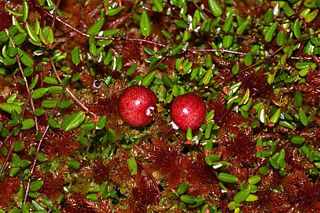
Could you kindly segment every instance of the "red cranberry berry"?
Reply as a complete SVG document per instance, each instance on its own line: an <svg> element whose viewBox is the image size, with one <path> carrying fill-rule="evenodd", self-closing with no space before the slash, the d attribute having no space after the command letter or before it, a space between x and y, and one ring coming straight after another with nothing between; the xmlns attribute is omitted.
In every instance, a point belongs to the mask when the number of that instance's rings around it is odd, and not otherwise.
<svg viewBox="0 0 320 213"><path fill-rule="evenodd" d="M153 119L153 112L156 108L157 98L155 94L148 88L141 86L131 86L126 89L123 92L119 97L118 108L120 116L125 123L130 126L135 127L140 127L145 126L151 123Z"/></svg>
<svg viewBox="0 0 320 213"><path fill-rule="evenodd" d="M182 130L186 131L189 127L194 130L199 128L201 124L203 124L205 120L206 110L205 104L202 98L192 93L188 93L178 97L172 102L171 107L171 112L170 112L173 122Z"/></svg>

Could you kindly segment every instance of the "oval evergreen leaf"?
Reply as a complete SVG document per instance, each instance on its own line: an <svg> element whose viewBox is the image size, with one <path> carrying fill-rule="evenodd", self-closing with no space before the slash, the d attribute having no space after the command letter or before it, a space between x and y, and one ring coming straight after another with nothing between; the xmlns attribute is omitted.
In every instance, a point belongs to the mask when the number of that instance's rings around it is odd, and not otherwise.
<svg viewBox="0 0 320 213"><path fill-rule="evenodd" d="M85 119L85 113L83 112L77 112L65 118L61 124L61 128L65 131L70 131L68 130L74 129L80 126L81 124Z"/></svg>
<svg viewBox="0 0 320 213"><path fill-rule="evenodd" d="M72 62L76 65L78 65L80 62L80 51L78 47L75 47L71 52L71 56Z"/></svg>
<svg viewBox="0 0 320 213"><path fill-rule="evenodd" d="M27 130L33 128L35 125L35 121L32 119L27 119L23 120L21 124L22 124L22 128L20 129L24 130Z"/></svg>
<svg viewBox="0 0 320 213"><path fill-rule="evenodd" d="M105 20L104 16L101 16L99 20L96 22L88 29L87 33L90 35L97 35L101 30L104 24Z"/></svg>
<svg viewBox="0 0 320 213"><path fill-rule="evenodd" d="M146 11L143 11L141 16L140 23L140 30L142 35L145 36L145 37L150 35L152 30L151 25L151 24L148 14L147 15Z"/></svg>
<svg viewBox="0 0 320 213"><path fill-rule="evenodd" d="M41 180L34 180L36 181L32 181L30 185L30 191L34 192L40 190L44 184L45 183Z"/></svg>
<svg viewBox="0 0 320 213"><path fill-rule="evenodd" d="M42 97L48 92L48 88L37 88L39 89L35 89L32 94L32 99L38 99Z"/></svg>
<svg viewBox="0 0 320 213"><path fill-rule="evenodd" d="M209 7L211 11L214 16L218 17L222 15L222 10L219 4L214 0L210 0L208 1Z"/></svg>
<svg viewBox="0 0 320 213"><path fill-rule="evenodd" d="M133 176L134 175L137 173L137 165L136 161L134 157L132 157L127 160L127 165L131 175Z"/></svg>

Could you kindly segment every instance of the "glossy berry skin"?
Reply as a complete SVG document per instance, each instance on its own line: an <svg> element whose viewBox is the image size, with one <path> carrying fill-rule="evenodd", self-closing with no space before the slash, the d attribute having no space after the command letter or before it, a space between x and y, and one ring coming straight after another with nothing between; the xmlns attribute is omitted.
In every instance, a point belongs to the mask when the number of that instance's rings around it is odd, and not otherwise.
<svg viewBox="0 0 320 213"><path fill-rule="evenodd" d="M145 126L151 123L153 119L153 111L155 110L157 102L157 98L155 94L148 88L142 86L138 86L134 85L136 86L131 86L125 89L119 98L118 104L118 108L120 116L124 123L132 127L140 127Z"/></svg>
<svg viewBox="0 0 320 213"><path fill-rule="evenodd" d="M180 129L186 131L189 127L193 130L197 129L204 123L205 119L206 111L206 107L204 102L203 99L196 95L192 93L189 93L179 96L172 102L170 111L171 117L173 121Z"/></svg>

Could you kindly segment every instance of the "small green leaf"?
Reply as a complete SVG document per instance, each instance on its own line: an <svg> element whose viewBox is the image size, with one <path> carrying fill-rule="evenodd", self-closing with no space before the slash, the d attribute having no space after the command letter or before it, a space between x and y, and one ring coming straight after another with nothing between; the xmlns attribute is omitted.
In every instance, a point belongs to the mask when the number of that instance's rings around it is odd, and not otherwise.
<svg viewBox="0 0 320 213"><path fill-rule="evenodd" d="M209 166L210 164L210 166L214 164L215 162L216 161L220 159L220 154L213 153L211 154L210 155L205 157L205 161Z"/></svg>
<svg viewBox="0 0 320 213"><path fill-rule="evenodd" d="M13 40L16 46L21 46L19 45L23 44L27 37L27 34L25 33L19 33L13 37Z"/></svg>
<svg viewBox="0 0 320 213"><path fill-rule="evenodd" d="M189 141L191 141L193 139L192 130L190 127L187 129L186 135L186 139Z"/></svg>
<svg viewBox="0 0 320 213"><path fill-rule="evenodd" d="M164 74L163 76L162 74L162 81L167 88L172 88L174 84L172 80L171 80L169 76Z"/></svg>
<svg viewBox="0 0 320 213"><path fill-rule="evenodd" d="M187 182L185 182L181 184L178 188L176 192L179 196L180 195L184 194L189 187L189 183Z"/></svg>
<svg viewBox="0 0 320 213"><path fill-rule="evenodd" d="M130 76L135 73L136 69L137 69L137 65L135 64L133 65L127 70L126 75L129 76Z"/></svg>
<svg viewBox="0 0 320 213"><path fill-rule="evenodd" d="M114 40L98 40L97 43L98 46L106 46L110 45L113 41Z"/></svg>
<svg viewBox="0 0 320 213"><path fill-rule="evenodd" d="M100 199L98 198L96 193L91 193L86 196L86 197L88 200L97 201Z"/></svg>
<svg viewBox="0 0 320 213"><path fill-rule="evenodd" d="M72 105L72 101L68 99L64 99L66 100L62 100L59 105L59 108L64 109L68 108Z"/></svg>
<svg viewBox="0 0 320 213"><path fill-rule="evenodd" d="M246 200L247 196L248 197L250 193L250 188L248 187L244 189L235 194L234 198L233 199L236 203L240 203Z"/></svg>
<svg viewBox="0 0 320 213"><path fill-rule="evenodd" d="M0 75L6 75L6 69L2 67L0 67Z"/></svg>
<svg viewBox="0 0 320 213"><path fill-rule="evenodd" d="M233 43L234 37L233 35L224 35L223 37L222 44L223 48L227 48L231 47Z"/></svg>
<svg viewBox="0 0 320 213"><path fill-rule="evenodd" d="M278 110L273 114L271 118L270 117L269 125L272 126L277 123L280 117L281 113L281 108L278 108L280 109L276 109Z"/></svg>
<svg viewBox="0 0 320 213"><path fill-rule="evenodd" d="M79 161L75 160L70 160L68 164L68 165L70 169L74 169L75 170L80 168L81 164Z"/></svg>
<svg viewBox="0 0 320 213"><path fill-rule="evenodd" d="M288 16L289 17L295 14L295 12L290 6L286 1L282 8L284 11L287 17Z"/></svg>
<svg viewBox="0 0 320 213"><path fill-rule="evenodd" d="M107 65L111 62L112 62L113 58L113 52L110 50L108 50L107 54L104 60L104 64Z"/></svg>
<svg viewBox="0 0 320 213"><path fill-rule="evenodd" d="M44 36L49 43L49 44L46 45L51 45L54 41L54 33L52 28L48 26L44 26L46 27L43 27L42 31L42 35Z"/></svg>
<svg viewBox="0 0 320 213"><path fill-rule="evenodd" d="M253 194L249 194L249 196L244 200L248 202L253 202L258 200L258 196L257 196Z"/></svg>
<svg viewBox="0 0 320 213"><path fill-rule="evenodd" d="M51 85L55 85L59 84L58 80L54 77L50 76L45 76L43 80L44 83Z"/></svg>
<svg viewBox="0 0 320 213"><path fill-rule="evenodd" d="M181 201L188 204L192 204L196 203L196 197L195 197L191 195L181 195L180 200L181 198Z"/></svg>
<svg viewBox="0 0 320 213"><path fill-rule="evenodd" d="M249 26L250 21L249 20L245 20L247 21L242 22L239 26L236 32L236 33L241 35L246 31L248 26Z"/></svg>
<svg viewBox="0 0 320 213"><path fill-rule="evenodd" d="M87 32L89 35L93 35L93 36L98 34L101 30L103 26L105 21L105 17L102 15L101 15L98 21L93 24L87 31Z"/></svg>
<svg viewBox="0 0 320 213"><path fill-rule="evenodd" d="M42 43L48 46L52 45L51 44L51 43L48 38L47 38L43 32L43 31L40 27L39 34L39 38L41 39Z"/></svg>
<svg viewBox="0 0 320 213"><path fill-rule="evenodd" d="M90 36L89 41L89 51L93 56L97 56L98 54L97 46L96 45L96 41L94 37L92 36Z"/></svg>
<svg viewBox="0 0 320 213"><path fill-rule="evenodd" d="M177 26L183 29L189 28L188 27L188 25L182 20L176 20L175 23Z"/></svg>
<svg viewBox="0 0 320 213"><path fill-rule="evenodd" d="M107 15L110 16L115 16L116 15L124 9L124 6L121 6L107 10Z"/></svg>
<svg viewBox="0 0 320 213"><path fill-rule="evenodd" d="M299 115L298 113L299 117L299 118L301 122L304 126L307 126L309 122L308 119L308 118L303 109L301 107L299 110Z"/></svg>
<svg viewBox="0 0 320 213"><path fill-rule="evenodd" d="M5 7L5 10L9 13L15 16L21 17L23 14L19 12L18 12L15 10L11 8L7 7Z"/></svg>
<svg viewBox="0 0 320 213"><path fill-rule="evenodd" d="M48 92L52 94L60 94L62 91L62 86L52 86L47 89L49 89Z"/></svg>
<svg viewBox="0 0 320 213"><path fill-rule="evenodd" d="M252 176L251 176L248 181L250 183L248 184L254 185L258 183L258 181L259 183L261 179L260 176L256 175Z"/></svg>
<svg viewBox="0 0 320 213"><path fill-rule="evenodd" d="M40 190L44 184L45 183L41 180L34 180L36 181L32 181L30 185L30 191L34 192Z"/></svg>
<svg viewBox="0 0 320 213"><path fill-rule="evenodd" d="M53 99L46 99L41 102L42 107L47 108L53 108L51 109L55 108L56 104L57 104L57 100Z"/></svg>
<svg viewBox="0 0 320 213"><path fill-rule="evenodd" d="M59 123L53 118L49 118L48 120L48 124L51 128L55 129L60 127Z"/></svg>
<svg viewBox="0 0 320 213"><path fill-rule="evenodd" d="M151 23L148 15L146 11L143 11L140 19L140 31L143 36L146 37L150 35L152 31Z"/></svg>
<svg viewBox="0 0 320 213"><path fill-rule="evenodd" d="M208 69L205 74L203 78L201 79L201 83L203 83L205 85L209 84L212 78L213 74L213 70L212 69Z"/></svg>
<svg viewBox="0 0 320 213"><path fill-rule="evenodd" d="M231 15L229 15L226 20L223 26L223 31L228 32L230 32L232 28L233 20L233 16Z"/></svg>
<svg viewBox="0 0 320 213"><path fill-rule="evenodd" d="M284 45L287 41L287 38L285 32L282 30L280 30L277 35L276 40L277 45L280 46Z"/></svg>
<svg viewBox="0 0 320 213"><path fill-rule="evenodd" d="M26 159L20 161L20 166L21 168L25 168L29 166L31 163L29 160L24 160Z"/></svg>
<svg viewBox="0 0 320 213"><path fill-rule="evenodd" d="M47 88L37 88L39 89L35 89L32 94L32 99L39 99L43 97L45 95L46 95L49 89Z"/></svg>
<svg viewBox="0 0 320 213"><path fill-rule="evenodd" d="M34 89L39 79L39 75L37 73L34 78L32 80L29 87L30 90Z"/></svg>
<svg viewBox="0 0 320 213"><path fill-rule="evenodd" d="M314 10L305 17L305 21L308 23L312 22L318 15L319 11L319 9L316 9Z"/></svg>
<svg viewBox="0 0 320 213"><path fill-rule="evenodd" d="M25 147L24 141L17 141L16 142L15 141L13 145L13 149L15 152L19 152L22 151Z"/></svg>
<svg viewBox="0 0 320 213"><path fill-rule="evenodd" d="M7 32L1 31L0 32L0 42L7 42L9 38L6 33Z"/></svg>
<svg viewBox="0 0 320 213"><path fill-rule="evenodd" d="M103 36L108 37L109 36L113 36L119 33L121 31L118 29L112 29L108 30L105 30L103 34Z"/></svg>
<svg viewBox="0 0 320 213"><path fill-rule="evenodd" d="M209 7L211 11L214 16L218 17L222 15L222 10L220 6L217 2L216 0L208 0Z"/></svg>
<svg viewBox="0 0 320 213"><path fill-rule="evenodd" d="M244 63L246 66L250 66L253 62L253 54L250 52L249 52L245 55L244 62Z"/></svg>
<svg viewBox="0 0 320 213"><path fill-rule="evenodd" d="M20 49L18 49L18 54L19 52L20 59L23 64L28 67L32 67L34 63L34 61L32 57L26 52Z"/></svg>
<svg viewBox="0 0 320 213"><path fill-rule="evenodd" d="M77 112L65 118L61 124L61 128L65 131L70 131L68 130L74 129L80 126L81 124L85 119L85 113L83 112Z"/></svg>
<svg viewBox="0 0 320 213"><path fill-rule="evenodd" d="M16 27L17 30L22 33L26 33L25 29L23 28L15 16L12 16L12 23L13 25L12 26ZM14 36L12 34L9 35Z"/></svg>
<svg viewBox="0 0 320 213"><path fill-rule="evenodd" d="M101 116L98 121L96 125L97 130L98 129L102 129L105 128L107 120L107 117L105 116Z"/></svg>
<svg viewBox="0 0 320 213"><path fill-rule="evenodd" d="M134 157L132 157L128 159L127 162L128 168L130 172L130 173L132 176L136 174L137 173L137 169L138 169L136 161Z"/></svg>
<svg viewBox="0 0 320 213"><path fill-rule="evenodd" d="M47 160L47 156L43 153L41 152L37 154L36 159L40 162L45 162Z"/></svg>
<svg viewBox="0 0 320 213"><path fill-rule="evenodd" d="M22 213L30 213L31 205L28 201L27 203L23 204L22 203L21 209Z"/></svg>
<svg viewBox="0 0 320 213"><path fill-rule="evenodd" d="M295 92L294 97L294 106L300 108L298 107L302 107L303 101L303 97L301 92L299 91L297 92Z"/></svg>
<svg viewBox="0 0 320 213"><path fill-rule="evenodd" d="M27 130L33 128L35 125L35 121L32 119L24 119L21 124L22 124L22 125L21 129L23 130Z"/></svg>
<svg viewBox="0 0 320 213"><path fill-rule="evenodd" d="M296 136L298 135L292 137L291 141L293 144L302 145L305 141L305 137L301 136Z"/></svg>
<svg viewBox="0 0 320 213"><path fill-rule="evenodd" d="M45 208L36 201L34 200L32 200L32 204L34 208L36 211L34 212L39 212L44 213L45 212Z"/></svg>
<svg viewBox="0 0 320 213"><path fill-rule="evenodd" d="M22 7L23 11L22 20L24 22L26 22L28 18L28 14L29 10L28 4L26 0L24 0L23 3L23 9Z"/></svg>
<svg viewBox="0 0 320 213"><path fill-rule="evenodd" d="M78 47L76 47L72 50L71 55L72 62L76 65L78 65L80 62L80 51Z"/></svg>
<svg viewBox="0 0 320 213"><path fill-rule="evenodd" d="M302 22L298 19L296 19L293 25L293 32L296 38L300 38L301 36L301 30Z"/></svg>
<svg viewBox="0 0 320 213"><path fill-rule="evenodd" d="M271 42L274 36L274 32L275 32L278 25L278 22L273 23L271 26L269 26L266 32L265 37L266 42Z"/></svg>
<svg viewBox="0 0 320 213"><path fill-rule="evenodd" d="M305 0L304 2L304 6L310 8L320 8L320 1L318 0Z"/></svg>
<svg viewBox="0 0 320 213"><path fill-rule="evenodd" d="M6 102L10 104L15 102L16 101L17 93L12 94L9 98L8 98Z"/></svg>
<svg viewBox="0 0 320 213"><path fill-rule="evenodd" d="M220 174L219 172L218 178L220 181L228 183L234 183L238 182L238 178L235 176L227 173L221 172Z"/></svg>
<svg viewBox="0 0 320 213"><path fill-rule="evenodd" d="M142 80L141 84L146 87L148 87L153 81L155 77L156 73L155 71L148 73Z"/></svg>
<svg viewBox="0 0 320 213"><path fill-rule="evenodd" d="M12 47L8 47L7 49L7 53L9 57L15 57L16 56L18 52L17 48Z"/></svg>
<svg viewBox="0 0 320 213"><path fill-rule="evenodd" d="M40 43L40 40L38 36L32 27L33 26L30 26L27 22L26 25L27 32L31 40L32 40L36 43Z"/></svg>
<svg viewBox="0 0 320 213"><path fill-rule="evenodd" d="M21 113L22 109L23 108L19 105L14 103L8 104L10 103L1 103L0 105L0 109L2 109L2 110L11 114L14 110L15 111L19 114Z"/></svg>
<svg viewBox="0 0 320 213"><path fill-rule="evenodd" d="M153 0L153 10L157 12L162 12L163 11L162 0Z"/></svg>
<svg viewBox="0 0 320 213"><path fill-rule="evenodd" d="M12 177L16 175L20 170L20 168L18 167L12 167L9 172L9 175Z"/></svg>

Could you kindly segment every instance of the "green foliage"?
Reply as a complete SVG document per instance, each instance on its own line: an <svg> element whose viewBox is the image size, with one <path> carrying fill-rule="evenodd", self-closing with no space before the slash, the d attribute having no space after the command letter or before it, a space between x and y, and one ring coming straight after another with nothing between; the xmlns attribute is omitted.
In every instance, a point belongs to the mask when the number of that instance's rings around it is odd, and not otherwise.
<svg viewBox="0 0 320 213"><path fill-rule="evenodd" d="M82 17L68 12L51 0L27 1L23 0L12 8L5 8L12 20L11 26L0 31L0 125L1 149L0 158L4 160L0 173L1 181L10 176L18 179L23 186L12 195L10 212L57 212L69 193L80 192L88 202L101 202L105 200L113 207L129 198L132 188L140 188L135 179L140 176L151 182L160 183L168 197L159 201L167 210L179 208L183 211L220 212L219 207L210 205L217 202L206 196L193 196L190 192L195 189L191 177L180 177L175 191L167 186L172 165L176 165L179 175L185 175L181 170L197 165L200 155L204 165L218 180L217 187L230 197L229 210L239 212L245 204L259 200L257 191L264 187L265 177L277 173L285 177L290 170L291 149L301 153L303 172L315 181L319 179L320 163L320 153L312 135L318 128L319 109L316 100L318 82L317 78L320 49L319 29L315 27L319 18L319 0L293 1L272 1L262 7L263 1L256 1L254 6L261 6L259 10L242 12L234 1L209 0L205 4L201 1L173 0L169 1L159 0L132 2L130 8L122 1L103 1L92 13L94 21L81 20L86 28L76 26L69 16ZM118 95L127 86L137 84L151 88L158 97L155 121L145 128L130 128L123 124L118 115L116 103ZM207 113L205 121L198 130L179 131L166 133L170 120L170 104L174 98L189 92L197 93L206 101ZM98 177L82 178L83 171L100 171L97 165L106 165L113 172L109 163L127 159L117 166L127 165L129 177L122 184L106 177L99 184L95 182ZM161 156L168 166L168 174L160 170L154 170L153 162L156 154L146 154L146 147L153 145L159 139L181 151L173 163L170 155ZM69 170L64 177L63 189L56 200L49 200L41 190L46 184L43 174L57 176L61 168ZM251 155L252 147L247 150L246 143L254 146L252 159L243 162L240 168L255 171L244 179L232 170L234 161ZM27 202L23 201L26 184L31 181ZM91 2L79 3L85 12ZM60 139L66 144L61 151ZM155 147L149 152L155 152L162 147ZM93 88L92 82L102 83ZM254 164L245 165L253 159ZM186 141L193 142L187 146ZM243 135L245 141L240 140Z"/></svg>
<svg viewBox="0 0 320 213"><path fill-rule="evenodd" d="M146 11L143 11L141 15L140 22L140 30L141 34L145 37L150 35L152 31L152 28L150 20L148 15Z"/></svg>

